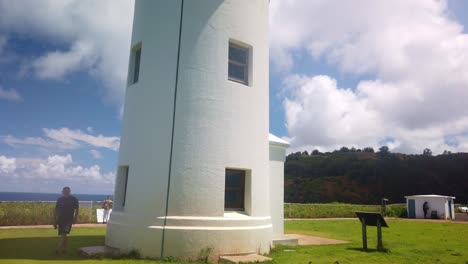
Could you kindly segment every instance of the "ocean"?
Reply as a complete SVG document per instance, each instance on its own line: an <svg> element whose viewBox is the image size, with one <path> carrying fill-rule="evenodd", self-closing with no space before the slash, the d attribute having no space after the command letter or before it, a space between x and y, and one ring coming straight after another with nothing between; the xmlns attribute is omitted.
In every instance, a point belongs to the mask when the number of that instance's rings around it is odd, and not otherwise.
<svg viewBox="0 0 468 264"><path fill-rule="evenodd" d="M0 192L0 201L55 201L62 195L58 193L34 193L12 192ZM112 195L100 194L71 194L81 201L102 201L106 199Z"/></svg>

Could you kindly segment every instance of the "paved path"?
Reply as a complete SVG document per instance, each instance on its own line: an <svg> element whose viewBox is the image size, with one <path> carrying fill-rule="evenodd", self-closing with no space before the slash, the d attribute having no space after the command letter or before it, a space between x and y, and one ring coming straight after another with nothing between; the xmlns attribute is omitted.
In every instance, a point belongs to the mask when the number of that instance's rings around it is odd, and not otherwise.
<svg viewBox="0 0 468 264"><path fill-rule="evenodd" d="M298 239L298 245L325 245L346 244L351 242L347 241L332 239L321 237L304 235L300 234L285 234L284 236L288 238Z"/></svg>
<svg viewBox="0 0 468 264"><path fill-rule="evenodd" d="M44 228L48 228L53 229L53 226L51 225L29 225L25 226L0 226L0 230L3 229L27 229ZM76 224L72 226L75 228L76 227L104 227L107 225L105 224Z"/></svg>
<svg viewBox="0 0 468 264"><path fill-rule="evenodd" d="M358 220L358 218L284 218L285 221L322 221L339 220Z"/></svg>

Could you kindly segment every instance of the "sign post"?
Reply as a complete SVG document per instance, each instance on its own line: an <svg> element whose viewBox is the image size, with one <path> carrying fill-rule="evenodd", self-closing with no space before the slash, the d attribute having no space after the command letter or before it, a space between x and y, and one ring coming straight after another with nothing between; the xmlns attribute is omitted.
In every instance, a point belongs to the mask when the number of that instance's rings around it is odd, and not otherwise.
<svg viewBox="0 0 468 264"><path fill-rule="evenodd" d="M367 251L367 237L366 222L364 217L361 221L362 225L362 234L363 246L363 250L366 251Z"/></svg>
<svg viewBox="0 0 468 264"><path fill-rule="evenodd" d="M360 221L362 225L363 250L367 252L367 226L376 226L377 228L377 250L380 251L384 251L384 249L382 239L382 232L381 228L383 227L387 227L388 229L388 226L384 219L380 213L364 212L355 212Z"/></svg>

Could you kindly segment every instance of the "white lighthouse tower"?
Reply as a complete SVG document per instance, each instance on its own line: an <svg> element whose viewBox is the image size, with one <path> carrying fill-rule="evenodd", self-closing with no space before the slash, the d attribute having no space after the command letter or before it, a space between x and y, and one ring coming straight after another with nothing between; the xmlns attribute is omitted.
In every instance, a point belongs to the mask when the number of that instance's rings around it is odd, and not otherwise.
<svg viewBox="0 0 468 264"><path fill-rule="evenodd" d="M214 255L249 253L268 253L273 237L283 235L283 171L284 153L287 143L269 134L269 77L268 18L269 0L136 0L128 78L115 192L114 210L107 227L106 245L125 251L137 250L144 256L157 258L171 256L187 259L194 258L202 252L210 252Z"/></svg>

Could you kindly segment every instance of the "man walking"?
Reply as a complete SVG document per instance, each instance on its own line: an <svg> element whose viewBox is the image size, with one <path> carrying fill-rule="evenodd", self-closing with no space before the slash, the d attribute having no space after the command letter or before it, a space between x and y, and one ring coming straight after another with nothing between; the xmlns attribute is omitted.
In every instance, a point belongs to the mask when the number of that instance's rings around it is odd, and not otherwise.
<svg viewBox="0 0 468 264"><path fill-rule="evenodd" d="M58 227L58 235L61 236L56 250L56 255L62 254L66 252L67 244L67 234L69 234L72 226L77 220L79 212L79 204L77 198L71 195L71 191L70 187L64 187L62 191L63 196L58 199L56 203L56 207L54 213L54 228L57 229Z"/></svg>

